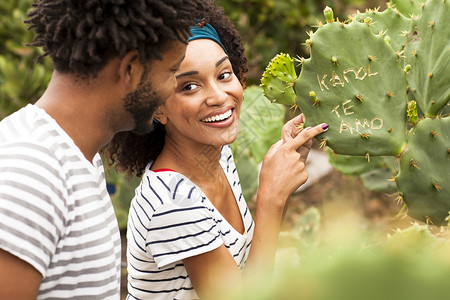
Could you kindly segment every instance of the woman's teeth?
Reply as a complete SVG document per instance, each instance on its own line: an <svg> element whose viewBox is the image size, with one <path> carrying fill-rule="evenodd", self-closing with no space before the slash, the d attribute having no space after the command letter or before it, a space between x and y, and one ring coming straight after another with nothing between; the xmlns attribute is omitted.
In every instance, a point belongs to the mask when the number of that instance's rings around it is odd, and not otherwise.
<svg viewBox="0 0 450 300"><path fill-rule="evenodd" d="M232 113L232 110L230 110L222 114L206 118L201 121L205 122L212 122L221 121L226 119L230 117Z"/></svg>

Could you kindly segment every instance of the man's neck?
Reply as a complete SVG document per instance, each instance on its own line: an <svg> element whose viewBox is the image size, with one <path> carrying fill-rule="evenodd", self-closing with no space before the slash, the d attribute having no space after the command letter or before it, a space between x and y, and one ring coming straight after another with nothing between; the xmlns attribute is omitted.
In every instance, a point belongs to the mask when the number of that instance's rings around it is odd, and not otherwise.
<svg viewBox="0 0 450 300"><path fill-rule="evenodd" d="M102 92L103 91L102 84L94 80L88 82L75 78L70 75L54 73L47 89L41 98L37 101L35 105L45 110L73 140L88 161L92 162L94 156L102 147L110 141L117 130L113 127L112 113L113 109L104 105L106 99L109 95Z"/></svg>

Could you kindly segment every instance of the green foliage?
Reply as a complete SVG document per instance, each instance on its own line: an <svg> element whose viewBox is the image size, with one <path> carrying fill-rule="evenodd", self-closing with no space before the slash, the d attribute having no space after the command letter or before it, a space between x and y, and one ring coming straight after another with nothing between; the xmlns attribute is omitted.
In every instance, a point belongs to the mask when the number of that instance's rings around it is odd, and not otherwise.
<svg viewBox="0 0 450 300"><path fill-rule="evenodd" d="M403 299L416 300L445 298L450 292L450 287L447 282L450 271L450 262L447 255L450 250L450 243L448 239L432 234L427 227L415 225L403 230L398 230L386 239L380 239L375 232L368 230L350 230L348 225L338 223L329 226L340 226L339 231L330 233L323 230L313 230L322 237L314 243L305 245L294 233L282 238L294 240L294 247L290 248L279 249L277 272L271 281L262 281L237 299L256 300L282 299L335 300L362 299L377 300L381 299L392 300ZM294 260L296 249L298 253L298 259ZM330 237L331 233L338 236ZM343 231L350 231L346 235Z"/></svg>
<svg viewBox="0 0 450 300"><path fill-rule="evenodd" d="M363 163L363 154L368 162L376 155L399 157L400 161L400 172L396 179L396 184L408 208L409 215L419 220L438 225L448 224L450 191L448 174L449 164L449 142L450 120L448 109L450 97L450 76L448 70L450 66L450 27L447 20L450 13L450 1L430 0L420 5L422 12L419 16L410 19L390 7L385 11L369 10L351 17L347 22L328 22L311 35L306 44L311 50L311 57L303 60L301 73L295 81L294 89L300 109L305 114L308 127L325 121L330 124L329 130L317 138L332 149L336 167L343 173L355 173L374 168L366 173L360 173L365 185L373 190L391 192L396 190L391 181L386 183L398 172L397 168L357 163ZM340 157L336 154L361 156L358 158ZM406 120L413 124L407 128ZM265 77L264 81L274 81Z"/></svg>
<svg viewBox="0 0 450 300"><path fill-rule="evenodd" d="M23 22L26 16L26 12L33 0L6 0L1 2L0 7L0 114L0 120L15 111L29 103L35 102L44 91L51 76L51 64L49 60L44 60L44 64L35 64L34 59L41 53L41 49L24 46L33 40L34 32L26 30L26 26Z"/></svg>
<svg viewBox="0 0 450 300"><path fill-rule="evenodd" d="M281 106L274 106L269 103L263 92L262 88L255 86L247 88L244 92L244 98L241 109L239 130L239 134L237 139L231 146L236 163L239 176L241 180L241 186L244 197L247 201L251 199L258 186L258 171L257 166L263 159L269 148L281 137L281 129L284 123L285 108Z"/></svg>
<svg viewBox="0 0 450 300"><path fill-rule="evenodd" d="M413 224L413 225L403 230L398 230L391 236L387 240L385 246L387 251L407 257L416 258L423 255L426 256L429 250L438 250L438 246L444 248L450 246L449 240L442 239L431 233L431 232L427 226L421 226L417 224Z"/></svg>
<svg viewBox="0 0 450 300"><path fill-rule="evenodd" d="M114 167L110 167L105 170L105 172L107 183L111 190L109 191L110 195L115 211L116 216L120 230L126 230L127 226L128 218L128 213L131 201L135 195L135 190L140 182L140 178L135 176L131 177L120 172L117 172Z"/></svg>
<svg viewBox="0 0 450 300"><path fill-rule="evenodd" d="M251 154L247 152L239 152L234 149L234 156L238 157L235 159L237 171L240 179L242 193L245 200L250 201L255 194L258 188L258 177L259 173L258 168L258 164L259 164Z"/></svg>

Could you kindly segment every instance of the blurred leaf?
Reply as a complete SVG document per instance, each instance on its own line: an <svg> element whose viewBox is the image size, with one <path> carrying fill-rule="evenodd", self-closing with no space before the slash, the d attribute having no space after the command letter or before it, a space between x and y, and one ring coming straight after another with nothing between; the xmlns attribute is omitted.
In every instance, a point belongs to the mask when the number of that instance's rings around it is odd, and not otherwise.
<svg viewBox="0 0 450 300"><path fill-rule="evenodd" d="M281 136L281 129L284 124L285 108L280 105L273 105L264 95L261 87L253 86L246 89L244 93L244 99L242 104L240 116L239 135L237 139L233 144L236 151L241 151L241 149L248 149L250 153L257 163L261 162L268 150Z"/></svg>
<svg viewBox="0 0 450 300"><path fill-rule="evenodd" d="M244 99L241 107L239 131L238 138L231 146L236 163L237 169L241 182L241 187L245 198L248 202L257 190L258 184L258 170L257 166L262 160L269 149L281 136L281 129L284 123L285 110L283 106L279 105L272 105L264 95L261 87L257 86L248 87L244 92Z"/></svg>
<svg viewBox="0 0 450 300"><path fill-rule="evenodd" d="M383 158L379 156L375 156L368 158L361 156L343 155L334 153L330 148L327 148L327 152L329 156L329 161L334 168L340 172L345 175L359 175L368 171L381 167L383 164Z"/></svg>
<svg viewBox="0 0 450 300"><path fill-rule="evenodd" d="M113 204L118 222L120 230L126 230L127 226L128 218L128 213L130 205L132 200L135 195L135 189L139 184L141 179L135 176L131 177L123 173L118 173L113 166L105 170L105 174L107 183L114 186L116 193L110 194L111 200Z"/></svg>
<svg viewBox="0 0 450 300"><path fill-rule="evenodd" d="M31 7L32 0L3 0L0 5L0 120L29 103L34 103L43 93L51 77L52 67L50 60L47 57L42 64L36 64L34 60L39 54L43 51L39 48L24 46L33 40L34 32L26 29L27 25L23 23L26 17L26 13Z"/></svg>

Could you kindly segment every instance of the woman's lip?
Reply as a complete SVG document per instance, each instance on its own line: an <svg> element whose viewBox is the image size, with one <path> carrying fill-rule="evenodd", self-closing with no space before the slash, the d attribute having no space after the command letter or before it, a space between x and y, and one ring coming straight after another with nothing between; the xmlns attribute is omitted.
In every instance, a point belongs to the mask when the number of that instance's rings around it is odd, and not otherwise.
<svg viewBox="0 0 450 300"><path fill-rule="evenodd" d="M230 117L227 118L221 121L210 122L206 122L202 121L202 125L203 124L210 127L221 128L227 127L231 125L234 121L235 117L235 111L236 110L232 109Z"/></svg>
<svg viewBox="0 0 450 300"><path fill-rule="evenodd" d="M208 118L222 114L234 109L234 107L228 106L227 106L210 113L199 120L204 120Z"/></svg>

